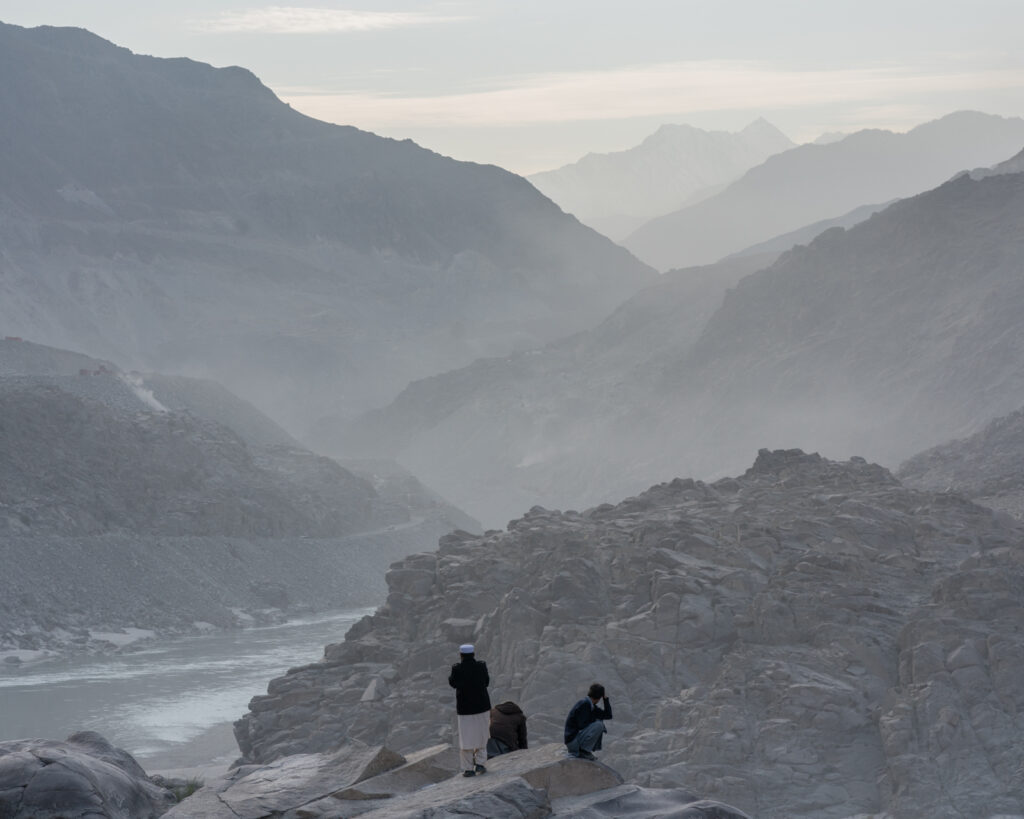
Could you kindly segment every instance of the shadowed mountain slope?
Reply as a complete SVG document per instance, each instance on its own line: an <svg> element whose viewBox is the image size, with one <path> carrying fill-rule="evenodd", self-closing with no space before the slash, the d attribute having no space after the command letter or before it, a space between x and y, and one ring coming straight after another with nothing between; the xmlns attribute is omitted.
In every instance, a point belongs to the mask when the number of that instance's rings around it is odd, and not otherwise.
<svg viewBox="0 0 1024 819"><path fill-rule="evenodd" d="M374 492L371 485L323 457L306 487L278 473L269 457L252 451L228 428L187 415L146 411L142 405L131 417L111 407L49 385L18 387L0 382L0 484L3 488L1 525L3 535L91 535L109 533L149 535L221 535L247 537L311 536L338 537L371 527Z"/></svg>
<svg viewBox="0 0 1024 819"><path fill-rule="evenodd" d="M975 180L965 174L930 192L897 203L851 229L831 228L806 247L797 247L763 270L751 259L744 278L722 299L718 289L704 318L693 315L695 271L681 271L635 297L595 331L581 336L575 358L560 358L555 347L531 357L487 361L409 388L390 408L367 416L355 429L369 442L397 442L399 460L492 525L543 499L559 508L577 508L626 493L663 472L681 470L711 476L735 470L744 453L762 441L775 446L819 446L833 452L864 455L893 464L935 443L975 431L988 420L1024 405L1024 382L1018 364L1024 354L1020 315L1024 307L1024 174L1005 173Z"/></svg>
<svg viewBox="0 0 1024 819"><path fill-rule="evenodd" d="M424 469L440 493L454 493L473 508L473 514L495 525L542 501L559 506L573 506L610 497L606 493L627 487L633 470L630 437L638 401L657 392L665 357L692 346L731 285L775 260L775 254L762 254L665 274L660 281L632 297L595 328L536 350L504 358L482 359L465 368L412 383L387 407L366 413L349 426L325 431L320 437L329 452L368 452L394 457L414 471Z"/></svg>
<svg viewBox="0 0 1024 819"><path fill-rule="evenodd" d="M990 422L980 431L964 439L948 442L911 457L900 466L898 476L909 485L931 491L955 491L993 508L1008 512L1018 517L1024 517L1024 410L1018 410Z"/></svg>
<svg viewBox="0 0 1024 819"><path fill-rule="evenodd" d="M4 254L0 262L0 327L5 333L116 358L131 367L212 377L297 428L325 414L349 414L387 400L412 379L552 339L588 325L652 278L652 272L626 252L564 214L529 183L496 167L457 162L422 148L305 117L281 102L247 70L135 55L80 29L1 27L0 32L0 208Z"/></svg>
<svg viewBox="0 0 1024 819"><path fill-rule="evenodd" d="M622 243L637 255L659 269L711 262L744 248L826 218L834 218L866 204L907 197L941 184L960 170L991 165L1019 151L1024 144L1024 119L999 117L975 112L958 112L917 127L904 134L875 130L860 131L834 143L802 145L771 157L717 195L642 226Z"/></svg>
<svg viewBox="0 0 1024 819"><path fill-rule="evenodd" d="M372 468L355 472L300 447L256 409L212 382L181 378L151 379L81 355L23 341L0 340L0 566L0 655L95 648L88 633L131 626L159 631L189 629L197 619L228 627L248 621L265 609L301 611L367 605L381 599L384 572L393 560L430 546L454 528L478 530L480 525L405 474ZM158 394L174 408L161 404L150 387L155 381Z"/></svg>

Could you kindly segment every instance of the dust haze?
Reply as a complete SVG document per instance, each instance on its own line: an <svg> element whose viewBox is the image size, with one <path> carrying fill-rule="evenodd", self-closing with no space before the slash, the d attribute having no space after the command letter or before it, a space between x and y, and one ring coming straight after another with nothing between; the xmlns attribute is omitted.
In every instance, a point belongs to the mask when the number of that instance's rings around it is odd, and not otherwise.
<svg viewBox="0 0 1024 819"><path fill-rule="evenodd" d="M357 811L486 811L499 801L517 816L612 816L623 793L650 819L687 800L733 817L959 814L1020 814L1021 562L1024 456L1024 119L1001 104L1013 68L947 74L806 65L797 97L792 73L758 63L702 54L683 65L661 45L649 65L581 67L563 49L532 71L458 81L444 58L415 67L372 43L438 43L508 13L497 5L462 14L280 9L189 18L189 35L226 58L262 38L306 42L311 66L332 53L381 55L360 91L291 83L281 90L253 68L143 53L72 23L31 27L0 23L0 595L0 687L14 704L0 722L0 754L26 762L0 771L0 815L32 816L53 747L93 772L114 763L124 774L50 786L85 803L133 804L132 816L221 815L234 798L270 814L336 816L338 794L359 793ZM454 698L441 679L453 647L470 641L490 663L494 694L523 704L538 742L476 773L455 768ZM526 176L413 142L414 123L442 138L424 111L462 124L461 140L520 129L523 150L574 112L601 129L592 100L606 80L614 132L647 129L613 151L581 143L574 161ZM564 757L565 690L597 678L615 692L616 724L602 768ZM759 111L737 90L728 116L697 103L736 76L780 83ZM202 773L213 783L172 807L180 776L151 780L131 757ZM301 101L329 113L341 102L392 131L307 117ZM955 80L965 104L936 112L929 90ZM689 122L658 107L679 88L690 89ZM889 84L904 95L869 106L844 98ZM130 681L152 677L167 687L152 695ZM257 688L238 700L232 674ZM846 91L818 99L838 76Z"/></svg>

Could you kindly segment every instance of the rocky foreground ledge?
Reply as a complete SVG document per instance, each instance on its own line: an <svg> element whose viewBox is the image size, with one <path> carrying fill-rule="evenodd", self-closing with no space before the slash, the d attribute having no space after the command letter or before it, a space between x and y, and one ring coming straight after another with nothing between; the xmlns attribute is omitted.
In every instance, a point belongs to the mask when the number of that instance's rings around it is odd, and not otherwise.
<svg viewBox="0 0 1024 819"><path fill-rule="evenodd" d="M35 739L0 743L0 816L4 819L208 819L346 819L360 815L372 819L440 819L444 817L473 816L494 819L541 819L545 817L574 817L578 819L608 819L627 815L635 819L749 819L743 812L723 804L701 800L681 789L653 789L624 784L620 775L602 763L569 758L560 743L517 752L488 761L488 773L469 779L461 777L456 750L444 744L403 756L385 748L353 744L331 753L294 755L266 765L242 765L178 801L187 782L169 783L158 777L149 777L132 757L94 732L81 732L62 742Z"/></svg>
<svg viewBox="0 0 1024 819"><path fill-rule="evenodd" d="M894 817L1024 815L1024 532L1016 521L953 494L909 490L884 469L856 458L842 464L797 451L763 451L745 475L709 483L676 479L615 505L607 504L580 513L535 509L500 532L448 535L436 552L408 557L389 571L387 604L352 628L342 644L327 647L324 660L274 680L235 727L246 760L266 764L287 755L329 752L354 741L385 745L403 754L452 740L454 704L446 679L460 642L472 641L492 672L491 698L516 700L528 715L531 743L559 742L564 714L592 680L604 682L615 706L603 760L637 786L683 789L733 805L757 817L833 819L878 813Z"/></svg>
<svg viewBox="0 0 1024 819"><path fill-rule="evenodd" d="M357 816L373 819L438 819L461 816L488 817L492 819L540 819L544 817L576 817L580 819L607 819L628 815L634 819L656 819L670 816L679 819L748 819L743 812L719 803L703 801L680 789L650 789L624 784L620 775L604 764L569 758L562 744L551 744L539 748L511 753L488 761L488 773L468 779L461 777L455 749L443 744L404 757L382 747L348 746L335 753L290 756L268 765L243 766L196 792L165 815L167 819L203 819L211 816L226 819L344 819Z"/></svg>

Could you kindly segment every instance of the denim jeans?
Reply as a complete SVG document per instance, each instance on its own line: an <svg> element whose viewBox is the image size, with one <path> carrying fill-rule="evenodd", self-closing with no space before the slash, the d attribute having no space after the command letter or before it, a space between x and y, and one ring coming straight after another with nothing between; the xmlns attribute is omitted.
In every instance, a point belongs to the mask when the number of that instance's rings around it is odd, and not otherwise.
<svg viewBox="0 0 1024 819"><path fill-rule="evenodd" d="M574 737L572 741L566 744L567 749L570 755L574 756L578 756L581 750L592 752L596 750L601 750L601 743L602 735L607 732L603 721L596 720L581 731Z"/></svg>

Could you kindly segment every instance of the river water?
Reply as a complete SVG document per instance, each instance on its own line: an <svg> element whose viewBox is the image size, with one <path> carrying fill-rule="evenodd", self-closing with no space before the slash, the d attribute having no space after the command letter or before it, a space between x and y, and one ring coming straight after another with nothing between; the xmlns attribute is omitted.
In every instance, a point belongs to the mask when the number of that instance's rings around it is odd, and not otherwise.
<svg viewBox="0 0 1024 819"><path fill-rule="evenodd" d="M266 693L267 683L290 668L320 660L325 644L340 642L348 628L373 608L336 612L276 625L155 642L108 656L49 661L24 667L0 667L0 740L34 737L62 739L79 730L96 730L115 745L131 752L147 771L208 768L232 762L238 755L230 724L246 712L250 697Z"/></svg>

